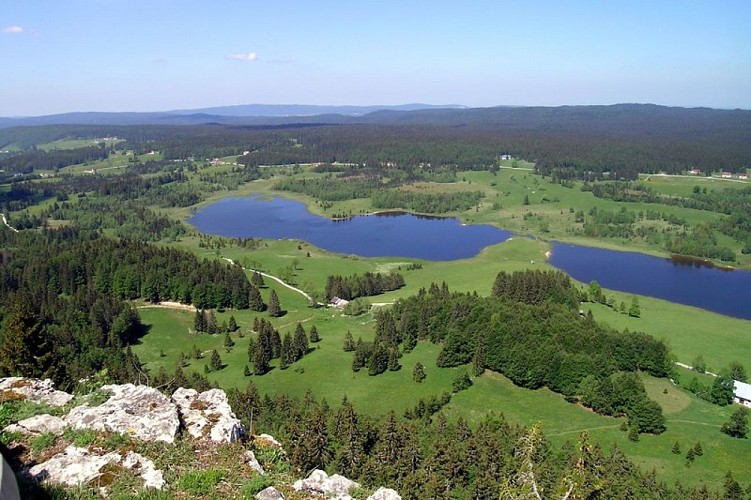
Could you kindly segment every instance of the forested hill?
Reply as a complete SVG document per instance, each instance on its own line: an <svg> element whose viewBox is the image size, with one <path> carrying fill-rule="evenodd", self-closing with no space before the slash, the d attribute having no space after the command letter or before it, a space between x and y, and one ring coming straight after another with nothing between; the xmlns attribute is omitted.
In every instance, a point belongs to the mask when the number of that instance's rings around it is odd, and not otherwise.
<svg viewBox="0 0 751 500"><path fill-rule="evenodd" d="M751 111L675 108L652 105L623 104L614 106L512 107L399 111L379 111L361 116L327 115L287 117L247 117L210 115L128 114L93 115L99 125L58 125L4 128L0 118L0 150L12 150L6 156L17 156L33 145L65 138L85 138L116 137L125 140L116 147L140 152L161 151L166 159L205 158L240 155L246 151L254 153L242 158L241 163L252 165L337 162L363 164L370 162L407 167L426 165L457 170L485 169L497 163L500 154L509 154L516 158L534 161L539 172L556 178L593 180L609 174L609 179L635 179L638 173L682 173L697 167L704 173L721 171L744 172L751 166ZM11 165L1 165L6 172L19 170ZM143 117L142 125L126 125L135 123Z"/></svg>

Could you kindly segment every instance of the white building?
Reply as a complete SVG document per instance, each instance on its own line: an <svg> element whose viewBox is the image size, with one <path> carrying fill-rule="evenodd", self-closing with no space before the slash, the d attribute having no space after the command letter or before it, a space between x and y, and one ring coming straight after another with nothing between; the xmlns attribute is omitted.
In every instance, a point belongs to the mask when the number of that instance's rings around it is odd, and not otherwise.
<svg viewBox="0 0 751 500"><path fill-rule="evenodd" d="M734 381L734 401L737 403L747 407L751 407L751 385L743 382L738 381Z"/></svg>

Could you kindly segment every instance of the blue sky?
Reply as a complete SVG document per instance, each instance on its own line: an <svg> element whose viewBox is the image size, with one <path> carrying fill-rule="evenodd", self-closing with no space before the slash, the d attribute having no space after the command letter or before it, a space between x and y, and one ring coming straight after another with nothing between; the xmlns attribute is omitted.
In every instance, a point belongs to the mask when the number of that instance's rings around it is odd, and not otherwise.
<svg viewBox="0 0 751 500"><path fill-rule="evenodd" d="M396 104L418 102L475 106L594 104L646 102L668 105L751 109L751 0L566 1L434 1L150 0L0 0L0 116L38 115L74 111L151 111L255 103L278 104Z"/></svg>

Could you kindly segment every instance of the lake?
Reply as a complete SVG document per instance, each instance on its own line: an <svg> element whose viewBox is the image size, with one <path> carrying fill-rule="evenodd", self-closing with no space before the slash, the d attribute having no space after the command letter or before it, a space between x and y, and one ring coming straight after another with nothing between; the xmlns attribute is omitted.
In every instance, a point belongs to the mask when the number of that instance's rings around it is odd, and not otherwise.
<svg viewBox="0 0 751 500"><path fill-rule="evenodd" d="M363 216L337 221L311 214L303 203L281 198L266 200L255 198L226 198L197 211L189 220L200 232L230 237L304 240L327 251L370 257L401 257L440 261L474 257L484 248L507 240L513 233L488 225L464 225L454 218L425 217L401 213L391 213ZM583 283L595 280L606 288L655 297L745 319L751 319L751 271L727 271L688 264L679 264L667 259L636 253L615 251L553 242L550 263Z"/></svg>
<svg viewBox="0 0 751 500"><path fill-rule="evenodd" d="M505 241L513 234L490 225L463 225L458 219L419 216L397 212L391 212L351 218L337 221L311 214L303 203L281 198L266 200L255 198L227 198L208 206L193 215L189 220L200 232L231 237L242 237L303 240L328 251L370 257L402 257L441 261L470 258L478 254L483 248Z"/></svg>

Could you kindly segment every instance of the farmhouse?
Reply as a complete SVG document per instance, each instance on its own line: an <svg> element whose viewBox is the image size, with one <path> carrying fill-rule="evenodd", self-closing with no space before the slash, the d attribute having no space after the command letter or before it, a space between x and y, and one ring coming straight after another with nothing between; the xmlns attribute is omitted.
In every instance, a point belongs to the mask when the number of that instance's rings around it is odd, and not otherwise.
<svg viewBox="0 0 751 500"><path fill-rule="evenodd" d="M331 299L330 304L331 306L336 307L342 309L348 305L349 301L340 298L335 296Z"/></svg>
<svg viewBox="0 0 751 500"><path fill-rule="evenodd" d="M512 159L512 155L508 154L501 154L500 156L500 160L510 160Z"/></svg>
<svg viewBox="0 0 751 500"><path fill-rule="evenodd" d="M738 175L738 178L742 180L746 180L748 179L748 175L746 173L742 173Z"/></svg>
<svg viewBox="0 0 751 500"><path fill-rule="evenodd" d="M743 382L738 381L734 381L734 401L737 403L747 407L751 407L751 385Z"/></svg>
<svg viewBox="0 0 751 500"><path fill-rule="evenodd" d="M732 178L732 174L733 173L724 171L721 175L722 178Z"/></svg>

